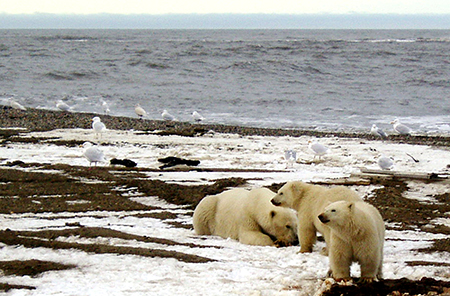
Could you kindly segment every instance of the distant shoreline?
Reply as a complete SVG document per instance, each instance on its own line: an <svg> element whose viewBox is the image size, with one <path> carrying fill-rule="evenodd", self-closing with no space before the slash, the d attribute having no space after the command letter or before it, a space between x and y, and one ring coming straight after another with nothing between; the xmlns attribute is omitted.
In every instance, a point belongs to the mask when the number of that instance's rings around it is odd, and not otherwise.
<svg viewBox="0 0 450 296"><path fill-rule="evenodd" d="M193 13L181 14L117 14L109 13L87 14L57 14L49 13L15 14L0 13L0 29L264 29L392 29L450 29L450 15L446 13L439 14L427 13L418 14L392 13L353 13L331 14L319 13L315 14L257 13L211 13L199 14Z"/></svg>
<svg viewBox="0 0 450 296"><path fill-rule="evenodd" d="M187 122L181 122L177 121L171 122L160 120L151 120L117 116L104 115L92 113L84 113L68 112L29 108L26 111L16 110L6 106L0 106L0 129L11 128L23 128L30 132L37 131L45 131L57 129L70 129L75 128L90 129L93 116L99 116L106 125L108 129L119 130L135 130L147 132L154 132L158 131L161 135L169 135L174 134L184 136L193 136L211 131L222 133L238 134L244 136L272 136L276 137L287 136L295 137L308 136L319 137L358 138L362 140L380 140L370 133L321 131L301 129L264 128L213 124L198 124ZM450 147L450 137L438 135L434 136L416 135L411 136L397 135L389 135L388 141L409 144Z"/></svg>

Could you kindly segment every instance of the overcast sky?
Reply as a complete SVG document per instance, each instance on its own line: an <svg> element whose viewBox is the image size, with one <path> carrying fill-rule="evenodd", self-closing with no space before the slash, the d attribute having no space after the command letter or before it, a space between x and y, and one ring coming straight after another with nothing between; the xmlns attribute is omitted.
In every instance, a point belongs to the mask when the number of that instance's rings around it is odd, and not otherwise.
<svg viewBox="0 0 450 296"><path fill-rule="evenodd" d="M306 14L325 13L334 14L359 13L384 14L388 13L405 14L450 14L450 0L229 0L225 1L203 0L0 0L0 13L17 14L47 13L64 14L93 14L102 13L125 14L164 14L197 13L201 14L210 13L260 13L289 14Z"/></svg>

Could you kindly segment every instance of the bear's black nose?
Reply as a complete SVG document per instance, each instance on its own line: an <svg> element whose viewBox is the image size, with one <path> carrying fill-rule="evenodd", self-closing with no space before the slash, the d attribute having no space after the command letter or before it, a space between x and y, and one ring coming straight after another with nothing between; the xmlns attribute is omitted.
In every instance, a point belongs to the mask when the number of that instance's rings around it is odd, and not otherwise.
<svg viewBox="0 0 450 296"><path fill-rule="evenodd" d="M281 202L277 202L275 199L271 199L271 203L276 206L278 206L282 203Z"/></svg>
<svg viewBox="0 0 450 296"><path fill-rule="evenodd" d="M322 223L326 223L330 221L329 220L325 218L326 217L322 214L321 213L318 217L318 218Z"/></svg>

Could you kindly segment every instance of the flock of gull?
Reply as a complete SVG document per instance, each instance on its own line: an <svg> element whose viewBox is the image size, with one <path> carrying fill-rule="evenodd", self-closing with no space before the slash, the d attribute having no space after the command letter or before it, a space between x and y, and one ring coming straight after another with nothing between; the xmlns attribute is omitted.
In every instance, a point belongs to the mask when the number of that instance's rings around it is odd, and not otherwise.
<svg viewBox="0 0 450 296"><path fill-rule="evenodd" d="M104 154L98 147L87 141L83 146L85 148L84 155L91 164L95 164L106 161ZM316 141L310 141L308 143L308 147L314 154L314 161L317 157L321 161L321 157L329 152L329 147L326 146ZM395 132L402 135L411 135L411 129L407 126L401 123L398 119L394 119L391 123ZM92 120L92 128L97 137L101 137L101 134L106 131L106 127L99 117L94 117ZM382 154L377 161L378 166L383 170L389 170L394 167L394 163L393 159ZM381 129L374 124L373 123L370 133L384 140L388 138L388 135ZM296 159L296 152L292 150L285 151L285 158L289 166L292 166ZM149 114L145 110L139 103L135 105L135 112L138 117L142 119ZM56 104L57 108L62 111L70 111L72 107L60 99ZM161 114L161 119L168 121L177 121L176 117L171 114L165 109ZM11 98L9 102L10 107L20 110L27 110L24 106ZM192 119L196 122L204 121L204 117L196 111L192 111ZM102 108L105 114L109 114L110 109L106 101L102 101Z"/></svg>

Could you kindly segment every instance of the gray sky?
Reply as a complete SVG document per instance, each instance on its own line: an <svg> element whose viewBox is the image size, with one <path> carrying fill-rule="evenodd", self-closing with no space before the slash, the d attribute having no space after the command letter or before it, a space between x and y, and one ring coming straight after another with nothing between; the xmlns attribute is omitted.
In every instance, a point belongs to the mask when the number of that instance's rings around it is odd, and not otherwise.
<svg viewBox="0 0 450 296"><path fill-rule="evenodd" d="M60 14L94 14L101 13L124 14L180 14L197 13L201 14L212 13L241 13L296 14L335 14L358 13L383 14L450 14L450 5L448 0L273 0L230 0L224 1L202 0L73 0L0 0L0 13L17 14L49 13Z"/></svg>

